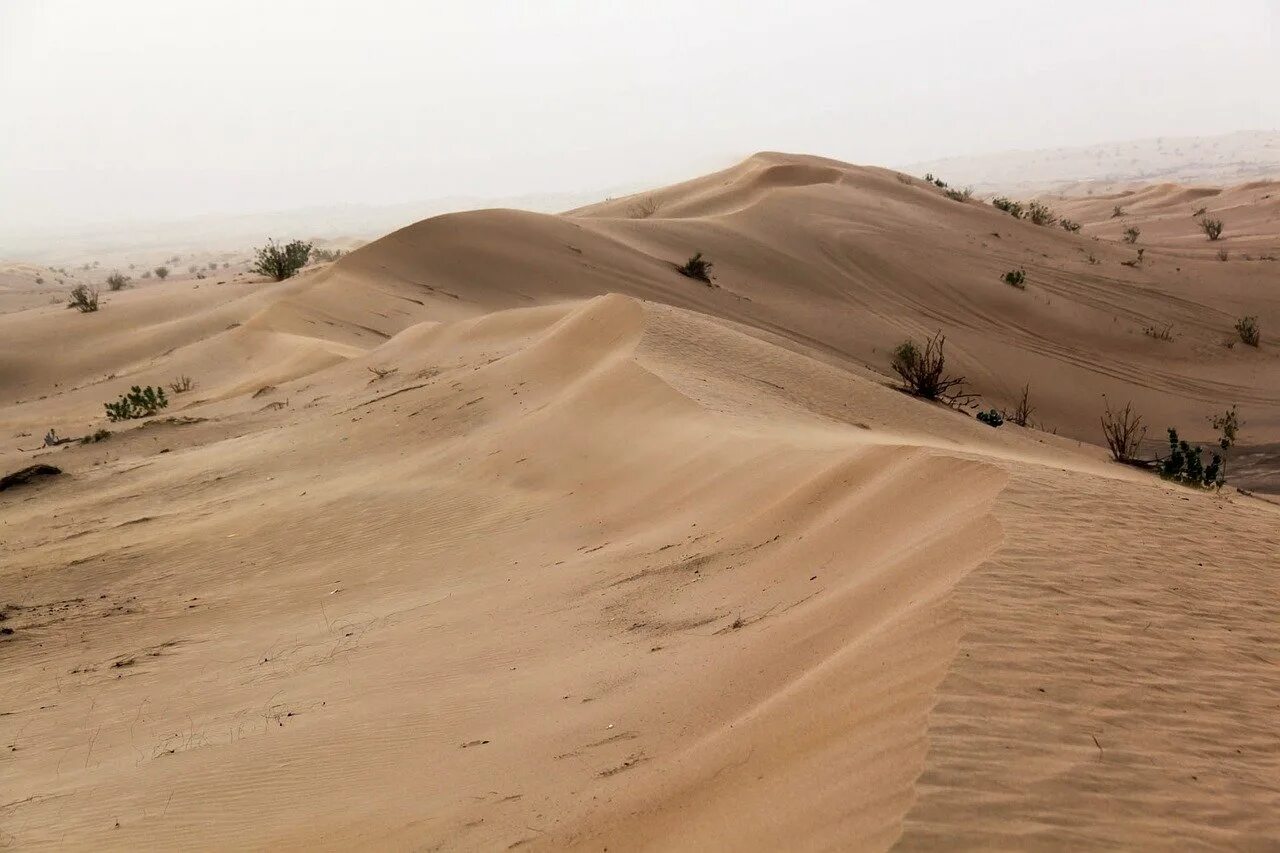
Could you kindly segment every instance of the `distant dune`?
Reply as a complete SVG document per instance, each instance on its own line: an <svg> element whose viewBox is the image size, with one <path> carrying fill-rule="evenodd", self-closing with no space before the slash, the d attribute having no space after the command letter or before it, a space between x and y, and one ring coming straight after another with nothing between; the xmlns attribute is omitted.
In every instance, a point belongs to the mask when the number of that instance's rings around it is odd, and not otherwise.
<svg viewBox="0 0 1280 853"><path fill-rule="evenodd" d="M1126 188L1130 185L1153 182L1228 185L1263 179L1280 180L1280 131L1243 131L1220 136L1198 137L1162 137L1083 146L949 158L911 164L903 168L917 176L931 172L958 186L971 185L979 193L1086 191L1090 184L1106 189Z"/></svg>
<svg viewBox="0 0 1280 853"><path fill-rule="evenodd" d="M65 472L0 493L0 762L0 839L17 848L525 849L1267 849L1280 844L1280 743L1275 732L1280 616L1280 492L1280 226L1275 183L1205 191L1172 186L1046 201L1082 227L1038 226L891 170L768 152L714 175L557 215L500 209L448 214L418 222L279 284L241 277L135 284L87 315L50 304L0 314L0 474L42 462ZM1194 490L1112 462L1098 444L1103 395L1143 412L1155 450L1169 425L1207 442L1210 416L1236 403L1246 424L1229 479L1261 494ZM886 375L892 347L939 331L976 401L961 410L910 398ZM107 424L101 406L134 385L164 384L186 374L196 383L153 419ZM1008 408L1028 386L1037 428L983 425L972 409ZM1260 318L1262 346L1226 345L1244 314ZM676 271L697 251L713 264L710 285ZM47 429L103 438L42 449ZM1223 239L1210 243L1193 213L1223 218ZM1025 290L1000 280L1021 268Z"/></svg>

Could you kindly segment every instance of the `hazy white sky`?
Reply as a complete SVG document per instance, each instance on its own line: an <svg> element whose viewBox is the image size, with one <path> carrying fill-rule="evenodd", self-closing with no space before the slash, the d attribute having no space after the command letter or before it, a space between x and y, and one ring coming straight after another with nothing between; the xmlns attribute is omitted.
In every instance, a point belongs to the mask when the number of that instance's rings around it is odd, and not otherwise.
<svg viewBox="0 0 1280 853"><path fill-rule="evenodd" d="M821 154L855 162L891 165L947 155L1280 127L1280 0L1077 0L1071 3L1007 0L837 2L833 0L563 0L464 2L373 0L0 0L0 231L101 220L159 219L205 213L239 213L345 202L378 204L454 195L509 196L538 191L575 191L691 176L766 149Z"/></svg>

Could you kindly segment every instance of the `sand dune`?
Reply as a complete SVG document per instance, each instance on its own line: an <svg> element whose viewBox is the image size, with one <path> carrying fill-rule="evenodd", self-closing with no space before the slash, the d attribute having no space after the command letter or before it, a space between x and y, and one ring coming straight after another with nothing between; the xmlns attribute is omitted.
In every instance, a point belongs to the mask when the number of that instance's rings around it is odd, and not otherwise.
<svg viewBox="0 0 1280 853"><path fill-rule="evenodd" d="M1231 318L1247 310L1280 328L1270 262L1223 262L1181 235L1176 187L1126 202L1153 234L1143 266L1121 266L1134 250L1109 239L1111 200L1063 201L1085 233L1036 227L883 170L770 153L704 179L555 216L497 209L421 221L286 283L173 284L112 293L102 311L82 316L53 305L2 315L0 473L44 461L67 473L0 494L3 679L0 683L0 840L18 848L765 849L1254 847L1280 844L1280 744L1275 735L1280 507L1235 492L1199 493L1111 463L1092 441L1102 392L1133 399L1153 421L1195 432L1213 410L1240 403L1251 453L1241 481L1268 487L1280 431L1276 351L1222 347ZM894 343L939 329L985 405L1004 405L1026 381L1049 431L987 427L966 414L903 396L880 372ZM108 441L33 452L47 427L72 436L102 427L101 404L131 384L158 384L185 372L198 383L159 417L112 428ZM1242 240L1272 247L1265 187L1224 191ZM714 261L714 287L678 275L673 266L698 250ZM1171 344L1140 334L1151 321L1178 324ZM1027 267L1026 292L998 280L1010 266Z"/></svg>

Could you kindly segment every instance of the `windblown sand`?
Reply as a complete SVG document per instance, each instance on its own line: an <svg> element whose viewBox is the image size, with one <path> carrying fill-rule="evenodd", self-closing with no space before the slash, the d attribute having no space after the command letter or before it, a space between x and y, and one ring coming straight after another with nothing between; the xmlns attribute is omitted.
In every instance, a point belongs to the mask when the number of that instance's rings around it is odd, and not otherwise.
<svg viewBox="0 0 1280 853"><path fill-rule="evenodd" d="M491 849L1269 849L1280 845L1280 508L1263 498L1279 490L1280 366L1270 332L1280 330L1280 250L1276 185L1245 186L1198 201L1225 205L1227 263L1163 187L1124 201L1151 241L1137 267L1107 198L1054 202L1085 225L1082 234L1037 227L888 172L799 156L759 155L722 174L559 216L489 210L425 220L288 282L169 282L108 294L96 315L51 305L0 315L0 474L41 461L66 473L0 494L0 784L0 842L16 848ZM1233 480L1260 494L1197 492L1109 462L1096 427L1104 393L1145 413L1153 448L1169 425L1204 441L1210 415L1236 402L1246 423ZM906 397L881 372L895 343L937 331L984 406L1007 407L1028 382L1040 429L986 427L965 413ZM101 406L135 384L163 384L184 373L197 384L154 419L107 425ZM1263 347L1224 346L1244 313L1261 317ZM675 273L695 250L713 260L714 288ZM48 427L70 437L111 429L102 442L37 449ZM1010 267L1028 270L1025 292L998 280ZM1171 343L1141 334L1150 323L1174 324Z"/></svg>

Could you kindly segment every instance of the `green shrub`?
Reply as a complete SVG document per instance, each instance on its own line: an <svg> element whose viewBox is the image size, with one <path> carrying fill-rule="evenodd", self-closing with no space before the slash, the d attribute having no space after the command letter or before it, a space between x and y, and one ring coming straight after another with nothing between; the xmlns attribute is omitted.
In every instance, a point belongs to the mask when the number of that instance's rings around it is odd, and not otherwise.
<svg viewBox="0 0 1280 853"><path fill-rule="evenodd" d="M1033 201L1028 205L1026 217L1034 224L1042 226L1052 225L1057 221L1057 217L1048 206L1038 201Z"/></svg>
<svg viewBox="0 0 1280 853"><path fill-rule="evenodd" d="M150 417L169 405L163 388L142 387L134 385L129 393L121 396L115 403L104 403L108 419L112 422Z"/></svg>
<svg viewBox="0 0 1280 853"><path fill-rule="evenodd" d="M165 266L160 266L154 269L154 273L158 279L163 280L170 274L169 268Z"/></svg>
<svg viewBox="0 0 1280 853"><path fill-rule="evenodd" d="M283 245L269 239L267 246L255 249L256 255L253 271L272 278L277 281L282 281L294 275L305 266L309 259L313 248L311 243L295 240Z"/></svg>
<svg viewBox="0 0 1280 853"><path fill-rule="evenodd" d="M1020 202L1014 201L1002 196L997 196L992 202L993 206L1009 214L1015 218L1022 218L1024 213L1023 205Z"/></svg>
<svg viewBox="0 0 1280 853"><path fill-rule="evenodd" d="M997 410L993 408L985 412L979 412L976 417L980 421L987 424L993 428L997 428L1003 425L1004 421L1003 415Z"/></svg>
<svg viewBox="0 0 1280 853"><path fill-rule="evenodd" d="M701 252L697 252L683 265L676 265L677 271L687 277L702 281L709 285L713 282L710 273L712 263L704 259Z"/></svg>
<svg viewBox="0 0 1280 853"><path fill-rule="evenodd" d="M1201 457L1202 451L1199 446L1193 446L1184 440L1180 440L1175 429L1170 426L1168 433L1170 455L1160 462L1159 470L1162 477L1188 485L1205 488L1223 485L1222 455L1214 453L1210 462L1206 467Z"/></svg>
<svg viewBox="0 0 1280 853"><path fill-rule="evenodd" d="M99 308L99 291L81 283L72 289L67 304L67 308L74 308L83 313L96 312Z"/></svg>
<svg viewBox="0 0 1280 853"><path fill-rule="evenodd" d="M953 399L962 396L963 377L953 377L946 374L944 349L945 337L939 332L927 340L923 351L910 339L900 344L893 352L890 366L903 381L904 389L915 395L928 399Z"/></svg>
<svg viewBox="0 0 1280 853"><path fill-rule="evenodd" d="M1021 269L1007 271L1001 278L1007 284L1020 289L1026 289L1025 281L1026 277L1025 270Z"/></svg>
<svg viewBox="0 0 1280 853"><path fill-rule="evenodd" d="M948 198L955 201L964 202L969 201L972 196L973 191L971 187L967 187L963 190L957 189L946 189L943 194Z"/></svg>

